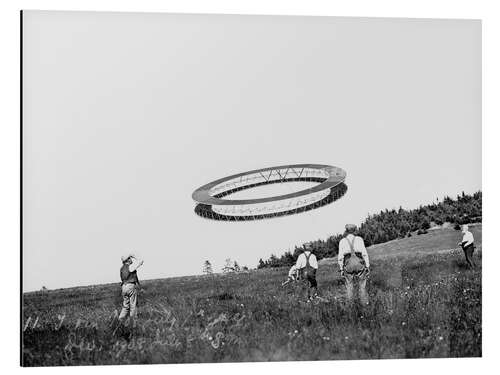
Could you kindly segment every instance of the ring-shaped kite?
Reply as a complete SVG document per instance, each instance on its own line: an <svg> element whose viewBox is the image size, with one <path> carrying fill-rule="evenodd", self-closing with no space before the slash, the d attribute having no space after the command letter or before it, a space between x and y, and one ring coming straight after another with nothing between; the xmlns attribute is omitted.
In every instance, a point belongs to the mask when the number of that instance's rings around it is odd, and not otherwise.
<svg viewBox="0 0 500 375"><path fill-rule="evenodd" d="M232 175L211 182L200 187L193 192L192 197L196 203L195 212L200 216L214 220L235 221L256 220L293 214L303 212L326 205L340 198L346 193L347 189L345 182L346 173L342 168L321 164L292 164L258 169ZM287 194L255 199L228 199L230 195L239 191L272 184L305 181L319 183L309 188Z"/></svg>

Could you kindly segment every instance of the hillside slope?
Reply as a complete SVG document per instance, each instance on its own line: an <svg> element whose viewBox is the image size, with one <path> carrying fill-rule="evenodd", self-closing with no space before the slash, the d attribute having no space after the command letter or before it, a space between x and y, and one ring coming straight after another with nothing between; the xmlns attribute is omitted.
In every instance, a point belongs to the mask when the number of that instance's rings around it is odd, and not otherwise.
<svg viewBox="0 0 500 375"><path fill-rule="evenodd" d="M420 232L424 232L434 226L454 226L482 221L482 191L470 195L463 193L455 198L445 197L442 201L438 201L409 210L403 208L382 210L378 213L371 214L359 225L358 232L364 239L366 246L378 244L384 244L392 240L404 238L410 234L414 235ZM333 257L337 255L339 242L343 237L343 233L338 233L323 239L318 239L311 241L315 253L318 259ZM295 247L293 251L284 251L280 257L273 254L268 260L259 259L258 268L269 268L285 266L291 266L304 247L304 244Z"/></svg>
<svg viewBox="0 0 500 375"><path fill-rule="evenodd" d="M287 269L266 269L237 274L189 277L146 281L140 294L140 316L137 326L117 327L116 315L120 305L119 284L24 294L23 324L24 340L23 356L25 365L53 365L198 362L389 358L446 357L481 356L481 250L475 255L479 265L475 270L466 269L461 251L454 247L461 237L459 232L446 228L421 235L374 246L368 249L373 265L368 288L371 304L366 307L346 305L343 299L344 287L333 258L322 261L318 275L321 298L311 303L306 302L304 284L298 283L284 288L280 286L287 273ZM471 227L480 249L482 225Z"/></svg>
<svg viewBox="0 0 500 375"><path fill-rule="evenodd" d="M416 235L402 239L397 239L384 243L370 246L367 249L371 260L388 258L396 256L410 256L432 254L441 251L450 251L458 248L457 243L462 237L461 232L448 226L444 228L438 228L430 230L426 234ZM480 249L482 242L482 223L476 224L469 224L469 228L474 236L477 248ZM325 258L320 261L320 265L325 264L331 264L336 263L337 256L333 258Z"/></svg>

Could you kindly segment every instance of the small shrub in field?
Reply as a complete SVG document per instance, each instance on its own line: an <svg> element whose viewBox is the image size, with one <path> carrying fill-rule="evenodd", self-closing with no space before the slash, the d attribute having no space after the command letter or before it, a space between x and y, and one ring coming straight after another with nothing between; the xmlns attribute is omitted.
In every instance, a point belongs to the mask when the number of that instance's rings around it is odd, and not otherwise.
<svg viewBox="0 0 500 375"><path fill-rule="evenodd" d="M426 220L422 223L421 228L423 230L428 230L430 228L430 224L428 220Z"/></svg>

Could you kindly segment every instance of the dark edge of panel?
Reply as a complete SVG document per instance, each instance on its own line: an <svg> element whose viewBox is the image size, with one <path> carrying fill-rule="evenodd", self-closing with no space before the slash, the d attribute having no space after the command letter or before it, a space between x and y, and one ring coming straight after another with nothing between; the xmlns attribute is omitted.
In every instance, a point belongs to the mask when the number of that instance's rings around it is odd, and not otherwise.
<svg viewBox="0 0 500 375"><path fill-rule="evenodd" d="M20 9L20 134L20 199L20 270L20 366L24 368L23 357L23 325L22 327L23 319L23 11Z"/></svg>

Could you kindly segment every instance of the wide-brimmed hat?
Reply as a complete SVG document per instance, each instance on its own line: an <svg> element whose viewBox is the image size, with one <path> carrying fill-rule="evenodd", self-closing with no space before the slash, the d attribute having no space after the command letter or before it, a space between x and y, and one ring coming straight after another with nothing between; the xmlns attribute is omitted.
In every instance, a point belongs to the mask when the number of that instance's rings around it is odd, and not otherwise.
<svg viewBox="0 0 500 375"><path fill-rule="evenodd" d="M357 228L355 224L346 224L345 227L346 231L351 232L355 231Z"/></svg>
<svg viewBox="0 0 500 375"><path fill-rule="evenodd" d="M306 242L304 245L304 247L305 251L310 250L314 249L313 248L313 243L311 242Z"/></svg>
<svg viewBox="0 0 500 375"><path fill-rule="evenodd" d="M121 259L122 263L126 262L131 256L132 258L132 254L128 253L126 254L121 256Z"/></svg>

